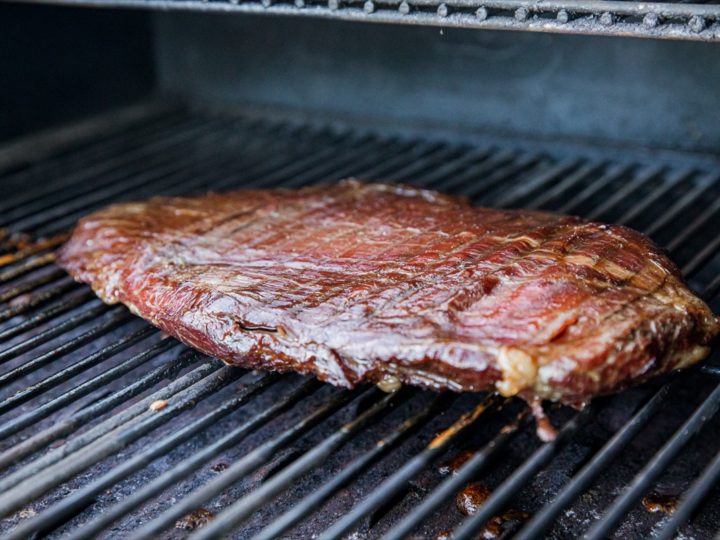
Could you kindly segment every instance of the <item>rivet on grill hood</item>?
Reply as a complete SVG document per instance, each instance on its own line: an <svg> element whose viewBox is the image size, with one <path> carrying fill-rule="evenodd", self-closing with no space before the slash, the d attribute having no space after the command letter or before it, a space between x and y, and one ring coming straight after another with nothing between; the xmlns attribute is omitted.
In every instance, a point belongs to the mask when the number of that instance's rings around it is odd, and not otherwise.
<svg viewBox="0 0 720 540"><path fill-rule="evenodd" d="M696 33L700 33L705 27L705 21L704 17L696 15L690 18L688 22L688 25L691 30Z"/></svg>
<svg viewBox="0 0 720 540"><path fill-rule="evenodd" d="M643 19L643 23L646 27L651 28L656 27L659 23L659 17L656 13L650 12L652 13L647 13Z"/></svg>

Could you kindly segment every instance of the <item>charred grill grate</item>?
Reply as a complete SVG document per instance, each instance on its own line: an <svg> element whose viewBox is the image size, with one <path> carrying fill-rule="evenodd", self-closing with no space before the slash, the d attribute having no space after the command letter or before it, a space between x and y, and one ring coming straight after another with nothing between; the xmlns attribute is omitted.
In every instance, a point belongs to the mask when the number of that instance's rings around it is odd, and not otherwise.
<svg viewBox="0 0 720 540"><path fill-rule="evenodd" d="M234 115L182 110L157 114L29 163L6 164L2 184L11 188L0 205L3 234L0 244L0 512L4 537L27 538L34 534L85 538L105 532L111 536L213 538L225 532L244 537L339 538L354 532L359 537L438 537L451 530L454 538L517 534L519 538L554 537L652 534L665 539L679 529L691 537L709 537L720 527L718 498L710 496L720 474L718 441L694 436L719 428L720 386L712 363L655 384L599 400L581 412L556 407L550 414L560 429L556 442L542 444L536 439L528 413L520 403L491 396L438 394L408 388L390 396L370 387L345 392L302 377L244 372L189 350L118 307L105 306L53 265L52 253L79 216L111 202L154 195L233 188L245 177L256 186L296 186L351 176L393 179L470 196L476 203L558 210L626 224L649 232L670 250L695 288L710 302L720 293L719 176L680 156L647 156L649 161L545 152L506 142L460 143ZM677 506L671 516L645 509Z"/></svg>
<svg viewBox="0 0 720 540"><path fill-rule="evenodd" d="M715 42L720 40L720 7L717 0L679 0L655 2L639 2L634 0L351 0L45 0L45 2L96 7L121 7L225 13L229 12L322 17L341 20L436 26L454 28L475 28L599 35L608 35L708 41Z"/></svg>

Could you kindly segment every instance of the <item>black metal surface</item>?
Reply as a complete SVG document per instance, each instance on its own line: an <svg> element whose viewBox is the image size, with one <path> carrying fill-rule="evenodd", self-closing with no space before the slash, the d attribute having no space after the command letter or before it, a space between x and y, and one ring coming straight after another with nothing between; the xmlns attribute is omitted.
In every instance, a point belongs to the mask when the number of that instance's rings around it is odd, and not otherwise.
<svg viewBox="0 0 720 540"><path fill-rule="evenodd" d="M720 40L720 10L715 2L700 3L676 2L640 2L629 0L564 0L548 1L524 0L365 0L253 0L43 0L47 3L76 6L103 7L127 7L144 9L187 10L206 12L258 13L291 16L300 15L354 21L449 27L531 31L715 41Z"/></svg>
<svg viewBox="0 0 720 540"><path fill-rule="evenodd" d="M113 537L216 537L224 532L238 538L438 537L453 529L457 538L517 533L522 538L596 537L682 534L692 538L710 537L720 529L720 500L712 490L720 475L720 444L709 435L720 427L717 369L713 364L599 401L580 413L561 407L548 413L560 430L555 442L541 444L525 407L516 401L478 395L439 395L410 389L388 396L374 389L341 390L297 377L247 373L196 354L117 307L101 306L83 286L73 284L52 265L52 253L74 220L87 211L121 199L240 186L301 185L350 176L393 179L471 196L478 203L569 211L650 231L656 240L669 247L695 289L718 307L720 248L716 232L720 226L720 180L691 158L675 162L646 152L644 160L612 150L598 157L568 151L560 156L499 140L484 145L390 135L336 124L331 127L224 113L180 110L100 138L83 150L65 149L39 163L10 172L13 183L58 166L54 181L0 202L8 230L0 233L0 296L6 303L0 309L0 485L0 530L5 538L27 538L35 534L85 538L103 533ZM473 515L466 518L454 505L457 493L476 481L493 491ZM648 511L637 502L651 490L683 499L672 519ZM55 242L33 241L39 235L58 235ZM516 510L513 519L504 519L508 507ZM72 184L80 172L86 181ZM455 458L457 465L437 467Z"/></svg>
<svg viewBox="0 0 720 540"><path fill-rule="evenodd" d="M154 78L152 56L147 53L152 44L151 24L143 13L80 10L38 5L31 6L3 1L0 5L0 65L5 75L0 91L3 111L0 117L0 140L6 141L24 134L32 133L143 98L151 92Z"/></svg>

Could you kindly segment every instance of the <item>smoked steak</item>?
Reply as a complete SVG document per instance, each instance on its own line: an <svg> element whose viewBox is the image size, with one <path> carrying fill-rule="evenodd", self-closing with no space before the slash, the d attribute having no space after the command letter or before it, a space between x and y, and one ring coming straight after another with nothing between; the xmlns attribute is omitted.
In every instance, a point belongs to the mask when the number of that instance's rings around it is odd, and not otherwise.
<svg viewBox="0 0 720 540"><path fill-rule="evenodd" d="M78 281L89 284L106 303L123 302L131 311L187 344L234 365L313 374L324 381L343 386L397 379L412 385L460 391L496 390L503 394L580 404L592 396L611 392L662 373L696 363L708 354L710 342L720 332L720 323L705 303L689 292L673 262L645 236L627 228L584 221L576 217L533 211L478 208L460 199L405 186L344 181L334 185L293 190L247 190L185 198L156 198L143 202L114 205L82 219L57 260Z"/></svg>

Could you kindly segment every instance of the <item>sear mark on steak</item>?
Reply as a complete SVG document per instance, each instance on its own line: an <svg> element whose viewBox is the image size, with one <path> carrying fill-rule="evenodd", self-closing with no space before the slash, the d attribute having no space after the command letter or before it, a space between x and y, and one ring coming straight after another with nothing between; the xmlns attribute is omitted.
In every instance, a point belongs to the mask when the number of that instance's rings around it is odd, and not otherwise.
<svg viewBox="0 0 720 540"><path fill-rule="evenodd" d="M253 368L310 373L333 384L348 387L393 376L403 383L459 391L495 390L503 394L575 404L702 360L720 329L720 321L684 284L675 265L646 237L630 229L584 221L580 218L533 211L475 208L463 200L412 187L344 181L335 185L291 190L248 190L186 198L163 198L112 206L82 219L57 260L77 280L88 284L107 303L122 302L137 314L189 345L232 364Z"/></svg>

